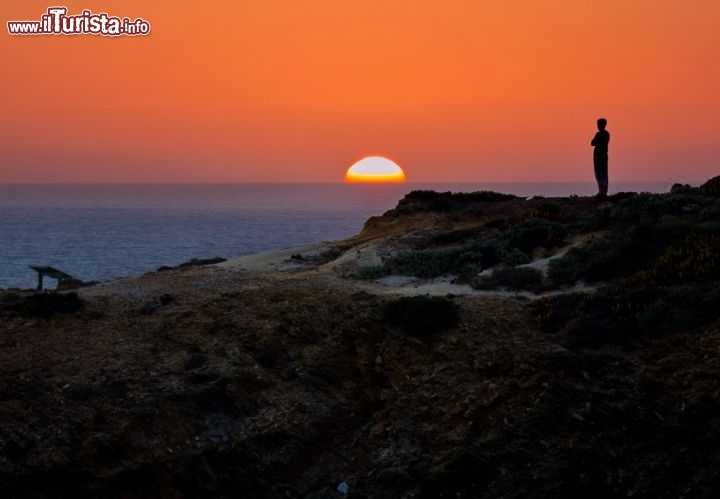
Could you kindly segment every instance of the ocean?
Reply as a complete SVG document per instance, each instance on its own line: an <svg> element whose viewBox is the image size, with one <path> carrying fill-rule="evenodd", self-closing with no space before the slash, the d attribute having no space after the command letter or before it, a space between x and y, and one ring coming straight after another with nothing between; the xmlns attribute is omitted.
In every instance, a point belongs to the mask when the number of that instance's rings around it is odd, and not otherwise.
<svg viewBox="0 0 720 499"><path fill-rule="evenodd" d="M38 278L28 265L49 265L84 281L101 281L153 271L164 265L174 266L194 258L222 257L229 259L254 253L308 243L341 239L359 233L366 219L392 209L406 193L415 189L432 189L440 191L463 191L492 190L525 196L540 195L546 196L593 195L596 191L595 183L447 183L425 184L21 184L0 184L0 289L35 287ZM627 191L668 192L669 182L617 183L611 186L614 192ZM55 280L45 278L46 286L53 287Z"/></svg>

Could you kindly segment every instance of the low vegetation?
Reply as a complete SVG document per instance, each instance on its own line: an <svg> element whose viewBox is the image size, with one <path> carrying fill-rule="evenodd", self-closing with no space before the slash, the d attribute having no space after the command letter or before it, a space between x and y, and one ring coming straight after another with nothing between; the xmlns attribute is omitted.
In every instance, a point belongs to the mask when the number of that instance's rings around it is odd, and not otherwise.
<svg viewBox="0 0 720 499"><path fill-rule="evenodd" d="M470 278L486 268L490 268L500 262L496 241L479 241L465 246L436 248L406 251L400 253L390 261L390 268L393 273L424 278L431 278L449 274Z"/></svg>
<svg viewBox="0 0 720 499"><path fill-rule="evenodd" d="M598 348L607 344L627 344L642 337L663 335L684 331L691 331L719 319L720 289L684 285L672 287L609 288L593 293L578 293L559 295L538 300L533 307L541 331L556 337L569 349Z"/></svg>
<svg viewBox="0 0 720 499"><path fill-rule="evenodd" d="M462 248L443 248L439 249L429 249L400 252L393 260L391 266L392 270L397 274L414 276L424 278L430 278L453 272L456 267L456 263L459 256L462 252Z"/></svg>
<svg viewBox="0 0 720 499"><path fill-rule="evenodd" d="M582 283L602 287L597 293L549 298L541 303L538 315L545 330L561 336L564 343L573 348L593 347L609 343L624 343L645 335L662 334L706 323L718 314L705 314L702 310L715 310L716 293L711 292L720 280L720 176L699 187L676 184L668 194L618 193L603 202L578 197L522 200L513 196L489 192L452 194L429 191L413 191L402 200L393 216L402 215L402 209L421 214L427 211L442 211L437 217L443 230L426 231L408 241L412 247L385 259L382 266L359 269L358 278L369 279L392 273L425 278L456 275L456 280L481 290L502 289L540 293ZM522 265L551 254L583 236L585 242L549 261L546 273Z"/></svg>
<svg viewBox="0 0 720 499"><path fill-rule="evenodd" d="M387 324L398 328L406 334L414 336L427 336L456 326L460 320L459 306L449 299L442 297L420 296L398 298L385 304L382 310L383 321Z"/></svg>
<svg viewBox="0 0 720 499"><path fill-rule="evenodd" d="M391 271L398 274L427 278L450 274L470 277L485 269L493 267L500 263L510 266L520 265L531 261L531 253L538 247L549 249L563 244L567 233L562 224L542 219L527 219L513 226L496 239L481 239L471 240L461 246L447 246L406 251L400 253L391 260L389 266ZM434 236L431 242L444 241L451 241L455 239L467 239L468 232L453 231Z"/></svg>
<svg viewBox="0 0 720 499"><path fill-rule="evenodd" d="M632 281L647 285L675 285L689 282L696 283L705 283L720 280L720 236L689 232L685 238L668 246L663 253L648 266L631 277Z"/></svg>
<svg viewBox="0 0 720 499"><path fill-rule="evenodd" d="M162 266L156 270L158 271L165 271L175 269L191 267L208 265L220 263L227 261L225 258L219 257L214 257L203 259L193 258L190 260L182 263L175 267L169 266Z"/></svg>
<svg viewBox="0 0 720 499"><path fill-rule="evenodd" d="M712 194L720 182L719 176L699 188L676 185L669 194L641 194L627 196L615 204L607 214L606 229L604 233L589 240L583 245L550 262L549 277L556 286L583 281L587 283L603 283L603 287L593 293L557 295L537 301L533 306L541 331L556 337L569 349L597 348L609 344L627 345L640 338L662 336L682 332L691 333L720 320L720 261L717 257L720 250L720 206Z"/></svg>
<svg viewBox="0 0 720 499"><path fill-rule="evenodd" d="M520 199L516 196L492 191L482 191L466 193L462 192L453 193L451 192L438 192L430 190L414 190L407 194L398 204L396 211L398 213L406 213L414 211L446 212L453 211L460 211L471 208L474 213L479 214L482 209L479 205L486 203L494 203L511 200Z"/></svg>
<svg viewBox="0 0 720 499"><path fill-rule="evenodd" d="M699 188L707 195L716 197L720 197L720 176L717 176L710 179Z"/></svg>
<svg viewBox="0 0 720 499"><path fill-rule="evenodd" d="M0 312L15 314L25 317L38 318L50 318L57 314L77 313L83 306L83 301L78 297L77 293L67 293L45 292L43 293L37 293L25 296L18 294L9 294L5 295L0 303Z"/></svg>
<svg viewBox="0 0 720 499"><path fill-rule="evenodd" d="M616 230L609 234L590 239L587 243L580 247L572 249L563 256L549 261L549 276L556 285L571 284L581 280L587 283L592 283L610 280L636 272L658 255L661 249L658 245L662 238L652 227L632 227Z"/></svg>
<svg viewBox="0 0 720 499"><path fill-rule="evenodd" d="M372 280L382 278L385 274L385 268L381 265L373 265L371 266L363 266L358 268L357 273L357 278L361 280Z"/></svg>
<svg viewBox="0 0 720 499"><path fill-rule="evenodd" d="M400 204L412 202L420 202L435 201L439 199L445 199L459 204L466 203L489 202L498 202L519 199L519 196L492 191L460 192L453 193L451 192L438 192L431 190L413 190L404 197Z"/></svg>

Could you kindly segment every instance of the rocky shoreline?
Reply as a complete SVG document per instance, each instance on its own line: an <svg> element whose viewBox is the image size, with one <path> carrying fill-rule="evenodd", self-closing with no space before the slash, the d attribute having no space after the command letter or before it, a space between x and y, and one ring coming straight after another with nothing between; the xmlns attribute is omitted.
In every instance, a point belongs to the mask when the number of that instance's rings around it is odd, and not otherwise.
<svg viewBox="0 0 720 499"><path fill-rule="evenodd" d="M392 211L369 220L360 234L347 240L277 251L214 264L187 266L74 290L79 306L73 310L31 297L33 293L0 292L0 483L5 497L288 497L293 498L384 497L714 497L720 494L720 317L718 311L720 207L715 178L700 188L677 186L667 195L620 194L603 201L586 198L520 199L495 193L411 193ZM451 303L458 315L432 330L425 328L434 311L412 309L421 322L393 322L387 307L399 299L425 296Z"/></svg>

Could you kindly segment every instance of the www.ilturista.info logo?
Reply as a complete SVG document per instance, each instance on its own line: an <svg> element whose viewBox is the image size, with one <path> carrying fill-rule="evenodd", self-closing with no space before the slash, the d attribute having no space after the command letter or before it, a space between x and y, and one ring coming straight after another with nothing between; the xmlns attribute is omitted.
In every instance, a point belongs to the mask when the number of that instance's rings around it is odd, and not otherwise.
<svg viewBox="0 0 720 499"><path fill-rule="evenodd" d="M89 10L83 10L82 14L67 16L68 9L64 7L49 7L46 13L42 15L40 21L7 21L8 32L13 35L57 35L62 34L66 35L89 34L105 36L138 35L147 35L150 31L150 24L141 18L131 21L126 17L122 19L114 16L109 16L105 13L94 14Z"/></svg>

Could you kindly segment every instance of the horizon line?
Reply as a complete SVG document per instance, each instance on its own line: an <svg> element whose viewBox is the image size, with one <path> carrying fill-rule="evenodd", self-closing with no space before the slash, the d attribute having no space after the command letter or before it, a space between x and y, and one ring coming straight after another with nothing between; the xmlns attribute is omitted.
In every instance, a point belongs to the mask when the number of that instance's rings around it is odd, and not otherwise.
<svg viewBox="0 0 720 499"><path fill-rule="evenodd" d="M261 185L315 185L319 184L332 185L391 185L395 186L425 184L583 184L587 183L594 184L596 180L529 180L525 181L513 180L445 180L439 181L425 180L423 181L414 181L387 183L380 182L372 183L348 183L341 181L12 181L6 182L0 181L0 185L246 185L250 184ZM709 180L682 180L670 179L656 180L645 179L641 180L615 180L610 184L647 183L690 184L701 184Z"/></svg>

